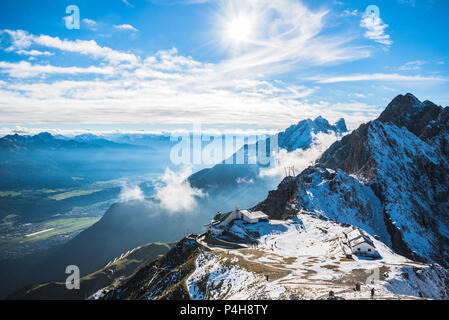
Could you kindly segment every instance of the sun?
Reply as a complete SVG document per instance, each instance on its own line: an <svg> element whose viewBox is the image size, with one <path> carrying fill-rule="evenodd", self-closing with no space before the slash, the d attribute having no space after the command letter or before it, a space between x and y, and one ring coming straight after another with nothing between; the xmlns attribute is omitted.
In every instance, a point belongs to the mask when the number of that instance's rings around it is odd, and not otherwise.
<svg viewBox="0 0 449 320"><path fill-rule="evenodd" d="M239 16L230 20L227 24L226 31L226 35L230 41L239 43L243 42L247 42L250 38L253 32L254 24L251 18L246 16Z"/></svg>

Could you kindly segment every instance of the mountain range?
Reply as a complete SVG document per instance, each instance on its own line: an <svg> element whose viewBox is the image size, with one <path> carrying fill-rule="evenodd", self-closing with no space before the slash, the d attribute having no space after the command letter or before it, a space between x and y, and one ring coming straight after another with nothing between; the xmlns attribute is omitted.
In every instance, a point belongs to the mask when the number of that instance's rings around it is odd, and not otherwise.
<svg viewBox="0 0 449 320"><path fill-rule="evenodd" d="M101 299L327 299L331 298L368 299L373 292L382 299L449 299L448 217L449 212L448 123L449 107L443 108L429 101L422 102L410 93L394 98L378 118L362 125L330 146L315 163L295 176L286 177L275 190L270 191L267 198L252 208L268 215L271 221L251 224L236 220L229 225L222 237L210 234L192 235L183 239L163 257L142 268L127 281L116 288L105 291ZM378 252L374 258L367 258L352 252L348 234L356 231Z"/></svg>
<svg viewBox="0 0 449 320"><path fill-rule="evenodd" d="M196 188L203 191L206 197L196 199L197 205L189 212L173 213L161 206L158 200L154 197L149 197L144 200L137 200L116 203L110 207L99 221L53 252L43 261L36 264L27 273L37 281L62 279L65 275L65 266L69 264L75 264L80 267L81 274L86 275L104 266L108 261L126 251L150 242L173 242L190 232L202 232L204 224L210 221L217 210L232 209L236 203L245 206L253 205L263 198L267 190L279 183L282 178L278 176L264 178L258 176L262 167L257 165L239 164L226 165L218 164L211 168L202 170L187 178L192 188ZM290 127L285 131L278 134L281 141L280 148L290 148L294 145L305 152L304 157L314 148L315 135L321 133L333 141L346 132L346 128L343 119L338 122L339 126L330 125L324 118L320 117L314 120L308 119L301 121L296 125ZM90 142L99 140L96 136L89 135L73 139L81 143ZM249 146L244 146L237 152L244 152Z"/></svg>
<svg viewBox="0 0 449 320"><path fill-rule="evenodd" d="M280 146L293 153L303 146L309 150L317 133L339 133L340 137L318 156L314 164L300 170L299 174L288 175L261 201L248 210L264 212L271 219L253 224L238 219L229 223L221 236L209 232L187 235L177 243L163 256L143 265L129 278L100 290L92 296L96 299L369 299L373 294L382 299L449 299L449 249L448 245L449 183L448 143L449 137L449 107L444 108L429 101L422 102L409 93L395 97L378 118L362 125L347 135L341 135L347 128L342 120L332 126L320 117L314 120L306 120L279 134ZM263 167L255 165L238 170L232 164L229 172L225 164L220 164L199 172L188 178L193 185L203 186L220 194L220 180L224 189L235 189L237 179L257 179ZM376 255L367 256L358 254L349 235L355 233L374 250ZM117 217L132 213L127 204L115 206ZM133 233L135 229L125 226L121 233ZM239 152L246 152L252 146L244 146ZM117 227L124 220L117 218ZM110 213L104 217L114 220ZM120 230L113 226L109 231ZM165 225L170 229L171 221Z"/></svg>

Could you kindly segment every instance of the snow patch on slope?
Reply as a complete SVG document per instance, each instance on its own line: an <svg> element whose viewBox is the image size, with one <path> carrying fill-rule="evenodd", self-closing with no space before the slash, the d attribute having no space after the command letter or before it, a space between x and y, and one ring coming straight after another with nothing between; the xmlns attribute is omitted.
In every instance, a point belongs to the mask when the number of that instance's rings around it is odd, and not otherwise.
<svg viewBox="0 0 449 320"><path fill-rule="evenodd" d="M197 267L187 280L187 284L191 298L194 300L213 299L245 299L251 287L257 284L261 279L254 274L236 266L225 265L223 260L214 255L205 256L201 254L196 261Z"/></svg>
<svg viewBox="0 0 449 320"><path fill-rule="evenodd" d="M314 168L303 173L298 183L297 206L304 209L318 213L325 217L366 229L370 234L376 234L381 237L382 241L389 245L391 241L383 220L383 207L380 201L369 186L364 185L360 180L348 175L340 170L336 172L330 169L318 168Z"/></svg>
<svg viewBox="0 0 449 320"><path fill-rule="evenodd" d="M379 253L381 258L374 259L359 257L354 255L349 259L342 248L346 232L354 228L329 219L324 219L313 213L303 213L287 221L275 220L253 224L240 223L239 228L246 229L246 233L259 234L255 240L259 243L247 249L234 249L212 248L212 252L206 252L197 259L196 269L186 281L192 299L259 299L263 298L280 299L302 298L307 299L318 299L327 297L330 290L334 291L336 295L348 299L370 299L371 288L375 288L376 298L385 299L412 299L419 298L448 299L447 285L449 278L448 271L437 265L429 265L415 262L396 254L382 242L367 234ZM355 283L362 283L362 290L358 292L354 291ZM253 269L246 269L248 265L257 267ZM269 282L264 278L269 274Z"/></svg>

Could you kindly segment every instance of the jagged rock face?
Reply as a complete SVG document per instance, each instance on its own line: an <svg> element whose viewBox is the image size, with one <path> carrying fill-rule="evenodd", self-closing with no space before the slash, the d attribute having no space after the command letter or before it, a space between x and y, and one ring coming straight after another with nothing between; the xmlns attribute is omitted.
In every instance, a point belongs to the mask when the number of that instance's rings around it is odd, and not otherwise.
<svg viewBox="0 0 449 320"><path fill-rule="evenodd" d="M318 163L324 167L336 169L338 168L343 170L348 173L360 173L361 170L368 170L364 176L370 176L370 171L372 161L367 143L367 133L370 123L366 124L363 124L357 129L349 135L345 136L340 140L336 142L327 150L323 154L319 160Z"/></svg>
<svg viewBox="0 0 449 320"><path fill-rule="evenodd" d="M292 200L297 191L297 181L295 177L286 177L278 186L277 190L273 190L269 191L268 196L264 201L255 206L252 210L255 211L262 211L268 215L272 219L284 219L289 216L290 212L289 209L290 200Z"/></svg>
<svg viewBox="0 0 449 320"><path fill-rule="evenodd" d="M411 132L424 141L435 145L447 158L449 154L449 107L443 108L427 100L423 102L421 102L411 94L406 94L405 96L401 95L397 96L387 107L377 119L384 123L392 123L399 127L406 127Z"/></svg>
<svg viewBox="0 0 449 320"><path fill-rule="evenodd" d="M318 161L319 165L337 170L342 170L348 174L357 176L360 181L372 189L382 204L384 212L384 223L391 236L392 248L398 252L414 259L424 258L429 261L434 261L449 267L449 176L448 151L448 108L439 107L429 101L421 102L411 94L397 96L388 106L377 120L362 125L356 130L331 146Z"/></svg>
<svg viewBox="0 0 449 320"><path fill-rule="evenodd" d="M440 149L441 152L447 157L449 157L449 107L446 107L440 112L435 120L431 120L427 126L421 132L419 137L425 141L433 144Z"/></svg>
<svg viewBox="0 0 449 320"><path fill-rule="evenodd" d="M442 108L429 101L421 102L416 97L409 93L405 95L399 95L390 102L385 110L381 114L377 120L378 120L384 123L390 123L394 124L398 127L406 127L411 132L419 137L423 131L431 121L436 119L440 113L445 111Z"/></svg>
<svg viewBox="0 0 449 320"><path fill-rule="evenodd" d="M178 300L189 299L189 294L182 281L186 277L195 269L195 260L201 250L196 242L188 237L186 237L181 240L164 256L146 265L140 269L126 281L117 288L107 293L104 297L105 300L137 300L160 299L164 300L171 299Z"/></svg>

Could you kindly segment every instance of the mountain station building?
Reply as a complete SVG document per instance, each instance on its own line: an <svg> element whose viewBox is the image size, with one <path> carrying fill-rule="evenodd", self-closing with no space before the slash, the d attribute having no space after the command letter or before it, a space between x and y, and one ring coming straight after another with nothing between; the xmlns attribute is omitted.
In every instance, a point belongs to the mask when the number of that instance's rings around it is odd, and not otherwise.
<svg viewBox="0 0 449 320"><path fill-rule="evenodd" d="M378 257L379 255L372 240L359 229L355 229L345 233L348 243L352 250L355 255L373 257Z"/></svg>
<svg viewBox="0 0 449 320"><path fill-rule="evenodd" d="M205 225L208 231L215 235L221 235L226 228L232 221L237 220L242 220L247 223L253 224L265 221L269 221L269 217L261 211L250 211L246 209L242 210L236 209L237 210L226 213L217 212L216 216L213 219L209 224Z"/></svg>

